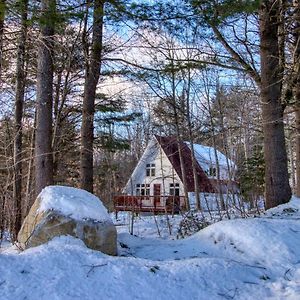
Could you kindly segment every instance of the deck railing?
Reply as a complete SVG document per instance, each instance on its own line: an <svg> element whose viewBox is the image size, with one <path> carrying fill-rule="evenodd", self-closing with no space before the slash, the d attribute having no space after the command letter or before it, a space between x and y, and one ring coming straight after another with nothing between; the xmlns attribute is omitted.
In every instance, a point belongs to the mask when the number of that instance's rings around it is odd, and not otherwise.
<svg viewBox="0 0 300 300"><path fill-rule="evenodd" d="M115 195L114 198L114 207L116 212L121 211L146 212L162 213L166 212L171 213L177 213L181 210L185 210L185 196L143 196L119 195Z"/></svg>

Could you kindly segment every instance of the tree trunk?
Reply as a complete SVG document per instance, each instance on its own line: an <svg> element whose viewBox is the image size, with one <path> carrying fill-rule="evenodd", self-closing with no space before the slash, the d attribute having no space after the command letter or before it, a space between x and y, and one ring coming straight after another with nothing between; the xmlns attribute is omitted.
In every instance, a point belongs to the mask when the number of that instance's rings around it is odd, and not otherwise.
<svg viewBox="0 0 300 300"><path fill-rule="evenodd" d="M297 94L297 100L296 113L295 111L296 117L296 190L295 192L297 197L300 197L300 85L300 79L297 86L298 93Z"/></svg>
<svg viewBox="0 0 300 300"><path fill-rule="evenodd" d="M263 122L264 142L264 153L266 169L265 170L265 187L266 207L267 209L289 201L291 194L291 189L289 184L287 162L287 157L284 132L283 115L284 108L281 102L283 70L280 60L279 40L278 36L280 16L280 6L277 0L266 0L261 3L259 14L260 14L260 31L261 45L260 49L261 63L261 95Z"/></svg>
<svg viewBox="0 0 300 300"><path fill-rule="evenodd" d="M296 179L296 185L295 192L297 197L300 197L300 138L300 0L294 0L293 3L294 8L293 21L293 51L294 55L293 60L293 72L294 78L293 83L293 91L295 103L295 119L296 125L295 123L296 130L295 139L296 163Z"/></svg>
<svg viewBox="0 0 300 300"><path fill-rule="evenodd" d="M58 161L57 156L58 158L59 133L61 128L60 125L60 115L58 112L59 108L58 110L60 99L60 91L61 87L62 75L63 70L62 70L56 75L57 79L57 80L55 84L55 88L53 100L53 120L52 141L51 145L53 154L53 178L54 182L56 181L58 168Z"/></svg>
<svg viewBox="0 0 300 300"><path fill-rule="evenodd" d="M189 140L191 148L192 169L193 170L194 186L195 196L196 210L198 211L202 210L201 206L200 191L198 177L197 169L196 168L197 162L195 156L194 144L192 136L190 134Z"/></svg>
<svg viewBox="0 0 300 300"><path fill-rule="evenodd" d="M192 130L193 130L190 107L190 99L191 77L191 73L189 69L188 68L187 75L183 74L187 77L186 98L186 116L188 128L189 138L191 153L192 166L194 182L194 187L196 210L199 211L201 210L200 188L198 178L197 169L196 167L198 163L195 157L194 143L193 134Z"/></svg>
<svg viewBox="0 0 300 300"><path fill-rule="evenodd" d="M181 144L182 143L181 138L179 134L177 134L177 141L178 151L180 163L180 167L182 175L183 186L184 190L185 202L185 208L188 212L190 210L190 206L188 194L187 187L186 172L182 150L183 150Z"/></svg>
<svg viewBox="0 0 300 300"><path fill-rule="evenodd" d="M1 79L2 67L2 52L3 40L4 28L5 10L5 0L0 0L0 77Z"/></svg>
<svg viewBox="0 0 300 300"><path fill-rule="evenodd" d="M41 32L40 37L40 41L38 51L37 86L37 115L36 128L35 151L35 184L36 188L35 193L39 194L44 187L53 183L53 162L51 142L52 142L52 115L53 93L53 62L52 58L53 54L53 41L55 22L56 0L41 0L41 9L42 13L40 23Z"/></svg>
<svg viewBox="0 0 300 300"><path fill-rule="evenodd" d="M85 77L84 94L82 114L81 143L81 188L93 193L93 151L94 129L93 125L94 123L94 113L95 103L96 89L100 74L102 49L103 24L104 4L104 0L94 0L93 25L93 31L91 55Z"/></svg>
<svg viewBox="0 0 300 300"><path fill-rule="evenodd" d="M13 192L14 210L15 216L14 233L16 234L20 229L22 221L22 207L21 203L22 195L22 128L23 106L25 90L25 46L27 35L27 20L28 0L24 0L20 2L21 6L21 12L22 26L20 35L18 43L17 62L16 73L16 83L15 114L15 123L14 128L15 132L14 147L14 171Z"/></svg>
<svg viewBox="0 0 300 300"><path fill-rule="evenodd" d="M34 127L31 134L30 143L30 154L29 156L27 169L28 169L26 176L25 198L24 208L23 213L25 214L22 216L27 216L28 213L32 203L32 195L35 195L30 191L32 191L33 179L33 174L34 158L34 154L35 136L35 132L34 128L36 127L36 112L35 110L34 117Z"/></svg>

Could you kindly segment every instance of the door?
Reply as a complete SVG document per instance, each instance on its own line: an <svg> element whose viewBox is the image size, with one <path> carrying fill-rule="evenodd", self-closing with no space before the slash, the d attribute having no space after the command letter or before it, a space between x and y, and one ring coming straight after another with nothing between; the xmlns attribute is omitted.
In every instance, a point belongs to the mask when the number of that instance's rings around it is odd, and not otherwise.
<svg viewBox="0 0 300 300"><path fill-rule="evenodd" d="M160 205L161 191L161 184L155 184L153 185L154 193L154 205L155 207Z"/></svg>

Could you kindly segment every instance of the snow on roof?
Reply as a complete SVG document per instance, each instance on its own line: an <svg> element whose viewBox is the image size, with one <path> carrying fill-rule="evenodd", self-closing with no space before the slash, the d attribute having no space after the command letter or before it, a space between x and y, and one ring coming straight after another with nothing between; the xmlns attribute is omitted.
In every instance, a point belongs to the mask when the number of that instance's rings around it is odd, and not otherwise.
<svg viewBox="0 0 300 300"><path fill-rule="evenodd" d="M52 210L57 211L66 216L69 216L77 220L91 219L97 221L111 221L106 209L99 198L88 192L87 191L75 188L63 186L48 186L42 190L39 196L41 200L39 211L45 211Z"/></svg>
<svg viewBox="0 0 300 300"><path fill-rule="evenodd" d="M222 153L219 151L217 149L215 154L215 150L213 147L205 146L198 144L194 144L195 157L198 162L203 169L207 169L212 165L216 165L216 155L217 153L218 162L219 166L222 166L227 168L227 159L229 164L230 167L234 167L235 165L233 161L228 158ZM185 142L189 147L190 148L192 147L191 146L189 142Z"/></svg>

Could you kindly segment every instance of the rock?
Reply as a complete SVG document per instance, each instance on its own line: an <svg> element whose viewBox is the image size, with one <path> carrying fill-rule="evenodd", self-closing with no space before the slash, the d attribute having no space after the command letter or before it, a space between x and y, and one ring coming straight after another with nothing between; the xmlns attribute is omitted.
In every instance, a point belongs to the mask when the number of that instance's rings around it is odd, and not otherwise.
<svg viewBox="0 0 300 300"><path fill-rule="evenodd" d="M93 195L85 191L73 188L58 186L51 186L44 189L37 198L24 221L18 236L18 241L23 249L37 246L47 242L56 236L67 235L73 236L82 240L87 247L111 255L117 255L117 235L115 227L100 200Z"/></svg>

